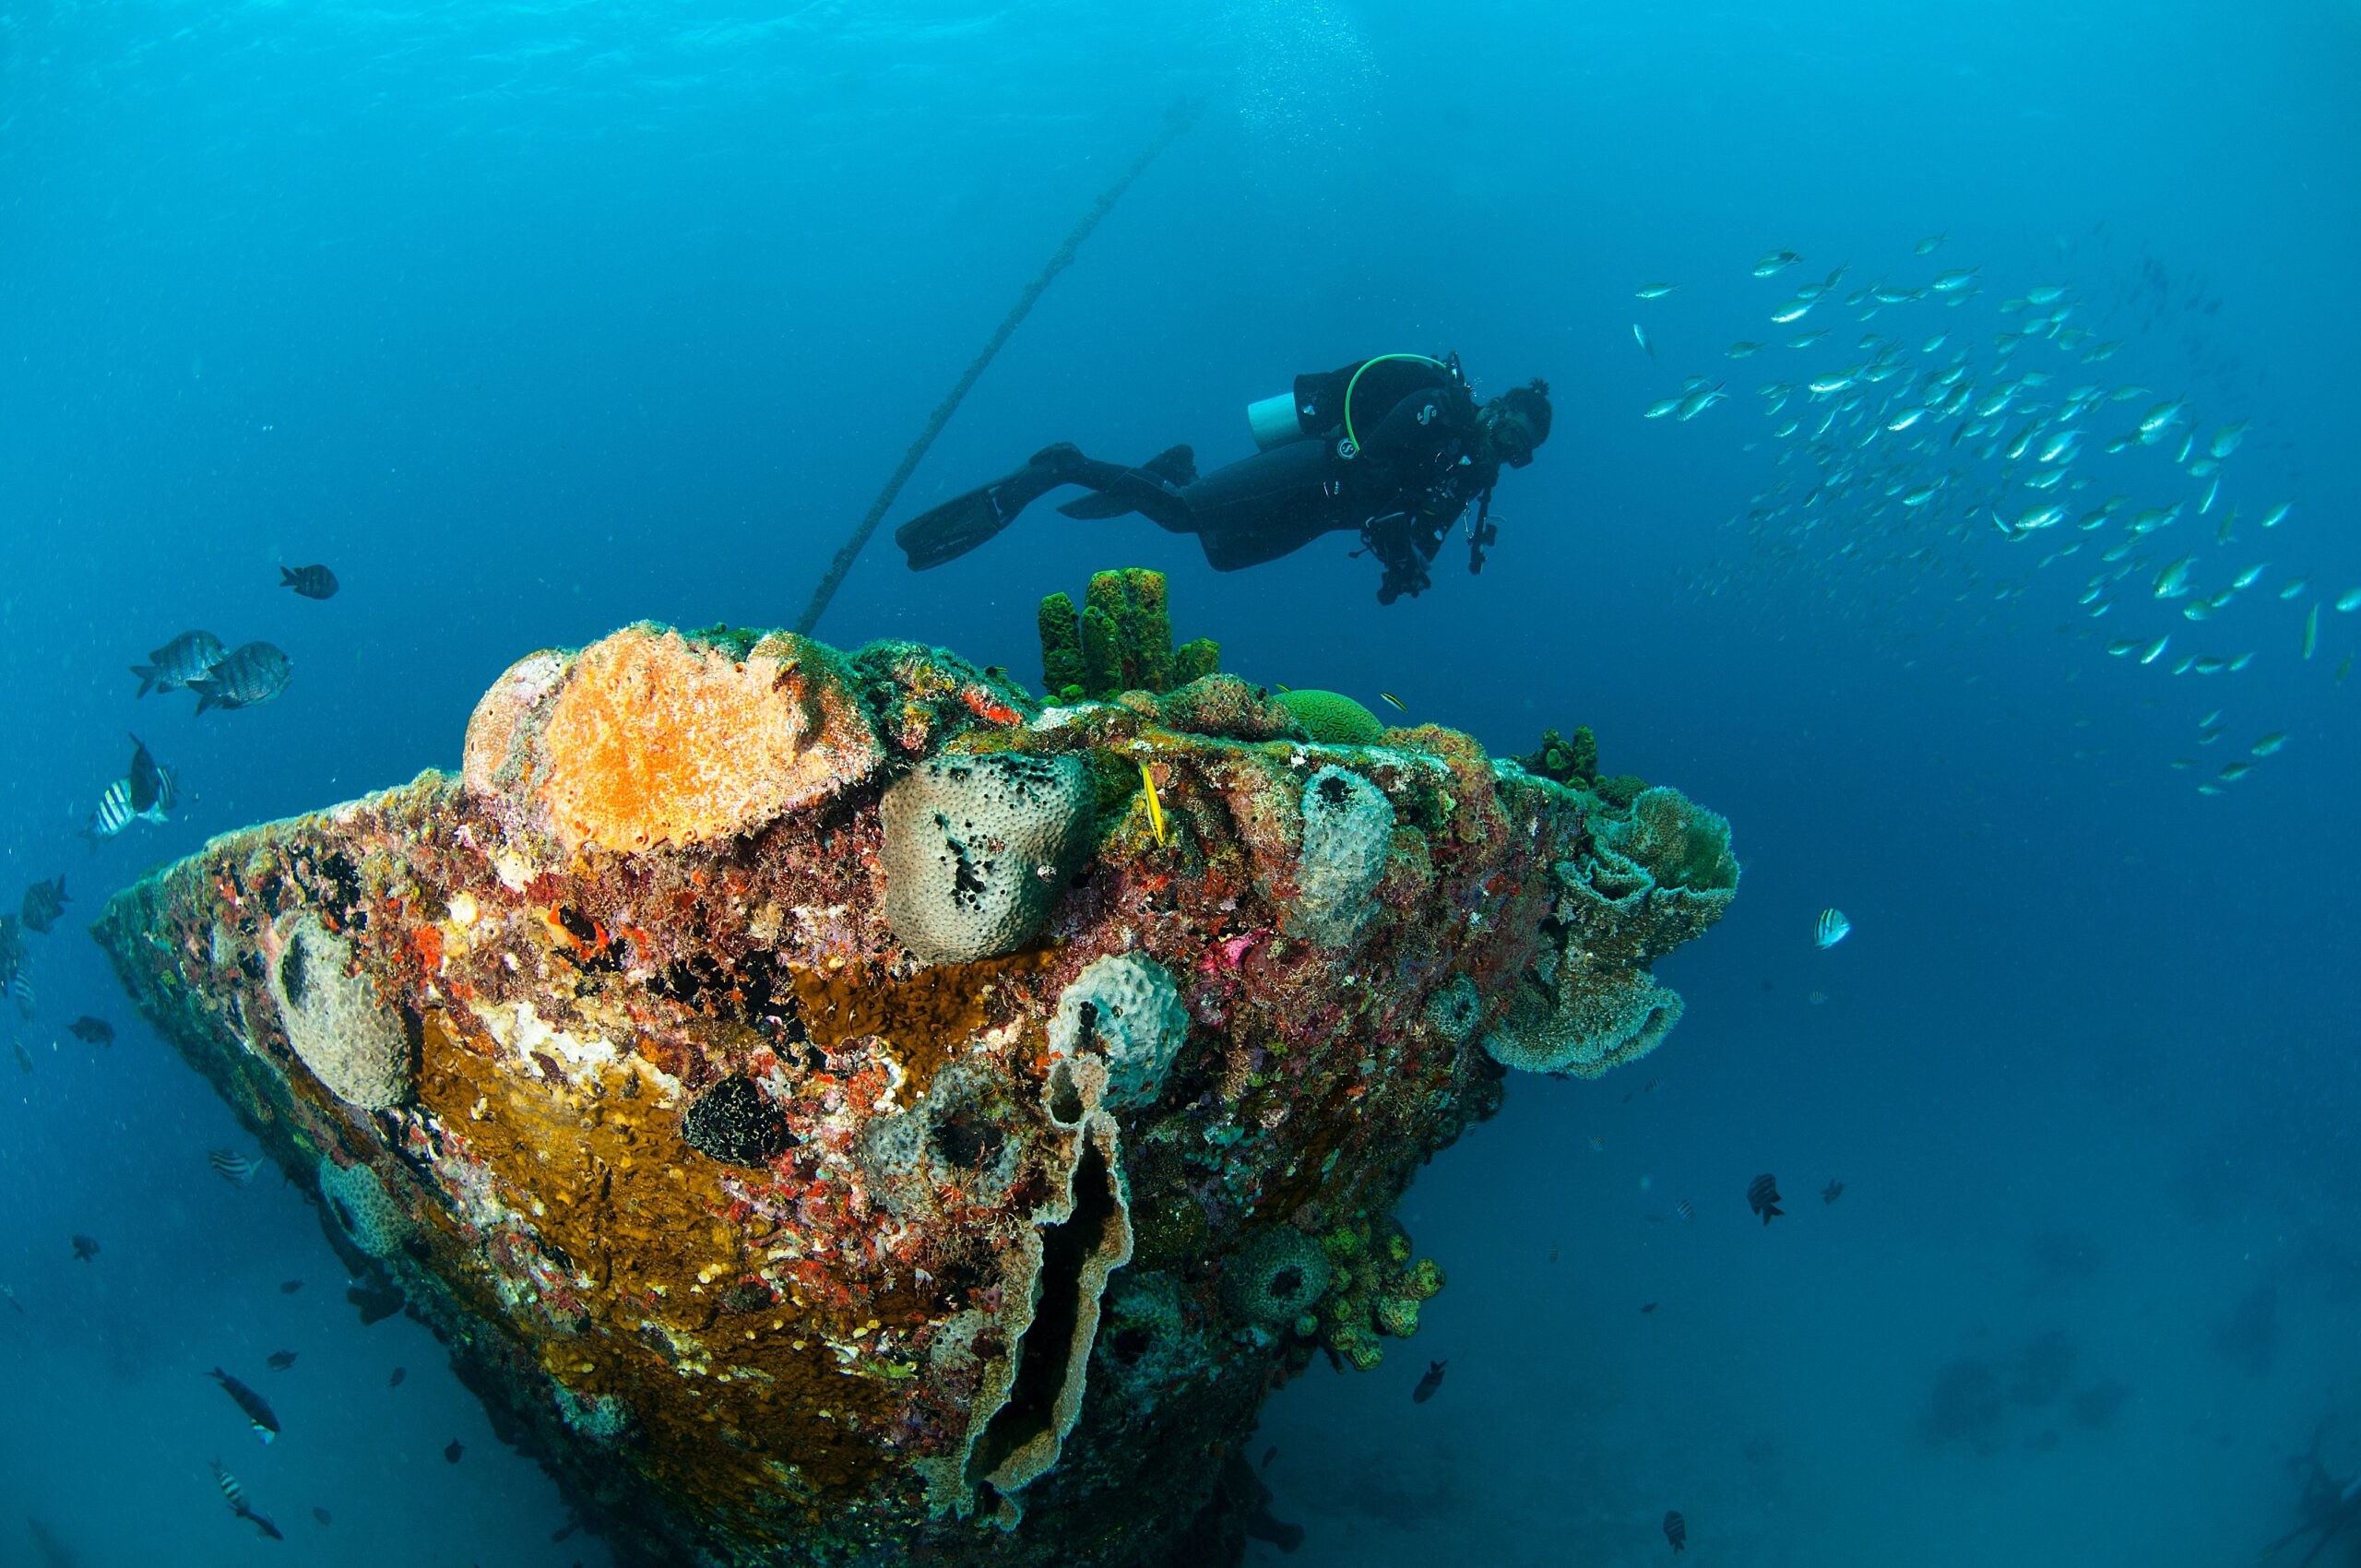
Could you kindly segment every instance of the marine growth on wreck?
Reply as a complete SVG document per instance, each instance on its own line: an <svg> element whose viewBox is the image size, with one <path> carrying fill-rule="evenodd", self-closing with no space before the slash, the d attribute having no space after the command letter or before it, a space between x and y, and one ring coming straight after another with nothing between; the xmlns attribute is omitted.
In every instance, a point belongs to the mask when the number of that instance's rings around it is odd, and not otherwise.
<svg viewBox="0 0 2361 1568"><path fill-rule="evenodd" d="M1294 707L1231 674L1053 707L939 648L884 642L846 654L793 635L643 626L516 661L468 723L464 766L312 814L227 835L115 897L96 929L136 1001L318 1205L346 1262L436 1330L504 1435L540 1459L625 1563L1212 1564L1233 1559L1257 1493L1238 1450L1267 1390L1318 1360L1372 1367L1444 1281L1391 1215L1418 1165L1498 1107L1506 1067L1593 1075L1653 1049L1680 1013L1649 965L1718 919L1738 882L1726 822L1662 788L1613 805L1431 725L1316 742Z"/></svg>

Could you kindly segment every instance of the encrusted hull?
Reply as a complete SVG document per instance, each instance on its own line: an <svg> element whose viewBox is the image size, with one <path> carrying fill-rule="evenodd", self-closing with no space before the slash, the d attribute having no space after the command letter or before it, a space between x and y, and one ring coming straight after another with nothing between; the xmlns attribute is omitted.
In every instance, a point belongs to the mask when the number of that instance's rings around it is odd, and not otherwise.
<svg viewBox="0 0 2361 1568"><path fill-rule="evenodd" d="M882 644L848 657L791 636L632 627L584 650L521 660L478 707L462 778L435 774L330 811L228 835L114 897L94 929L139 1005L303 1187L347 1260L438 1331L504 1435L538 1456L626 1562L755 1564L1136 1564L1223 1562L1260 1499L1236 1452L1268 1389L1321 1356L1367 1367L1442 1281L1390 1218L1417 1165L1497 1106L1502 1073L1486 1034L1570 973L1564 909L1600 804L1436 729L1389 731L1376 747L1314 745L1274 698L1228 676L1044 714L1016 689L935 649ZM1620 885L1582 926L1667 919Z"/></svg>

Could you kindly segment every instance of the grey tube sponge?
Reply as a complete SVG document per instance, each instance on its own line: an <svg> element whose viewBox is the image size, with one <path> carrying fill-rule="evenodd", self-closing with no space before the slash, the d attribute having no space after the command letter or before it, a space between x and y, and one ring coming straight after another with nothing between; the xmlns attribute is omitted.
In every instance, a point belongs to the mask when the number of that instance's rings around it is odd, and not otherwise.
<svg viewBox="0 0 2361 1568"><path fill-rule="evenodd" d="M1062 1057L1094 1048L1105 1057L1109 1071L1104 1103L1125 1110L1151 1104L1159 1097L1169 1068L1191 1023L1170 975L1152 958L1132 952L1094 960L1062 994L1049 1030L1051 1051Z"/></svg>
<svg viewBox="0 0 2361 1568"><path fill-rule="evenodd" d="M307 909L282 920L268 975L270 992L279 1008L292 1051L328 1091L346 1103L369 1111L392 1110L410 1099L415 1081L417 1043L402 1013L383 1004L366 969L355 970L355 949L343 936L329 932L315 913Z"/></svg>
<svg viewBox="0 0 2361 1568"><path fill-rule="evenodd" d="M882 799L884 916L897 939L921 960L940 964L969 962L1017 951L1037 934L1058 892L1087 853L1093 815L1090 780L1082 757L1002 754L935 755L887 788Z"/></svg>
<svg viewBox="0 0 2361 1568"><path fill-rule="evenodd" d="M1393 806L1373 784L1358 773L1333 765L1319 768L1307 781L1302 799L1302 847L1298 871L1299 900L1286 921L1288 933L1323 946L1339 947L1352 943L1373 909L1372 897L1384 873L1395 821Z"/></svg>

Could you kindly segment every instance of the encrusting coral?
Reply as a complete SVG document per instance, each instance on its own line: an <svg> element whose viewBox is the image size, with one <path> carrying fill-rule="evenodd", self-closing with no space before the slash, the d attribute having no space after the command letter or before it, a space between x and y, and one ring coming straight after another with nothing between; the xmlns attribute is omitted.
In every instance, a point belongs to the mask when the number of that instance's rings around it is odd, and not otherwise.
<svg viewBox="0 0 2361 1568"><path fill-rule="evenodd" d="M229 834L114 897L94 930L137 1003L321 1209L365 1315L406 1309L437 1332L505 1437L537 1456L626 1568L698 1562L741 1568L1180 1568L1234 1562L1257 1491L1240 1445L1268 1389L1321 1360L1370 1367L1442 1282L1390 1216L1420 1163L1499 1107L1505 1062L1590 1072L1646 1048L1669 1018L1647 965L1716 919L1737 885L1726 824L1667 791L1637 792L1622 811L1432 725L1323 742L1268 690L1206 669L1045 708L995 671L912 642L840 652L784 634L638 626L513 664L475 710L459 778L434 773L323 813ZM1155 675L1163 585L1131 576L1094 589L1103 626L1075 625L1075 659Z"/></svg>

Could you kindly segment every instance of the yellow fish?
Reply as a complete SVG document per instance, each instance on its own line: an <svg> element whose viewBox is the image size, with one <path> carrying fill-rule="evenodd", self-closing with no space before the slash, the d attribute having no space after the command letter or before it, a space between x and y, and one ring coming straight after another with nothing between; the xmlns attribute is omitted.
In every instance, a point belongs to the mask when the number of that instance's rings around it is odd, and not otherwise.
<svg viewBox="0 0 2361 1568"><path fill-rule="evenodd" d="M1409 711L1406 707L1398 697L1388 692L1380 692L1381 699L1406 716Z"/></svg>
<svg viewBox="0 0 2361 1568"><path fill-rule="evenodd" d="M1168 847L1169 840L1166 819L1162 809L1159 796L1147 765L1143 763L1140 767L1152 833L1158 847Z"/></svg>

